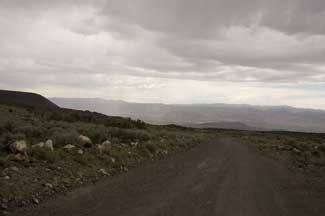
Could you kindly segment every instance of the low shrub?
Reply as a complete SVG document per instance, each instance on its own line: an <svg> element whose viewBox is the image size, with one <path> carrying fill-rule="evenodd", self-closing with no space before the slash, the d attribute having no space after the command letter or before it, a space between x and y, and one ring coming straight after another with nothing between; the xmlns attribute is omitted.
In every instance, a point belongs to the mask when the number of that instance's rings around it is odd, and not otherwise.
<svg viewBox="0 0 325 216"><path fill-rule="evenodd" d="M158 148L158 146L152 143L147 143L146 142L145 147L151 154L155 154L157 152Z"/></svg>
<svg viewBox="0 0 325 216"><path fill-rule="evenodd" d="M16 126L16 124L12 121L9 121L5 122L4 126L3 126L5 130L9 132L13 132Z"/></svg>
<svg viewBox="0 0 325 216"><path fill-rule="evenodd" d="M138 130L134 129L133 130L127 129L111 128L109 133L110 133L112 137L114 137L118 138L122 142L128 143L138 141L147 141L151 139L151 135L146 131L142 130Z"/></svg>
<svg viewBox="0 0 325 216"><path fill-rule="evenodd" d="M7 154L3 153L5 152L0 152L0 168L2 166L3 168L6 164L7 160Z"/></svg>
<svg viewBox="0 0 325 216"><path fill-rule="evenodd" d="M40 127L29 125L25 125L27 126L23 126L15 128L14 132L16 133L20 133L24 134L28 137L36 138L41 137L44 135L45 131L45 129Z"/></svg>
<svg viewBox="0 0 325 216"><path fill-rule="evenodd" d="M108 127L129 128L137 128L142 129L147 127L146 123L145 123L140 120L135 121L130 118L117 117L107 116L106 115L94 112L86 111L82 111L66 109L55 109L57 110L48 111L40 115L44 116L47 120L52 121L62 121L72 123L81 122L86 123L90 123L99 125L103 125Z"/></svg>
<svg viewBox="0 0 325 216"><path fill-rule="evenodd" d="M68 129L66 128L71 128L71 123L66 122L62 121L50 121L46 123L46 127L49 129L57 128Z"/></svg>
<svg viewBox="0 0 325 216"><path fill-rule="evenodd" d="M320 144L322 145L319 145L318 149L323 152L325 153L325 144Z"/></svg>
<svg viewBox="0 0 325 216"><path fill-rule="evenodd" d="M6 130L5 129L3 125L0 125L0 136L2 136L3 132L4 134Z"/></svg>
<svg viewBox="0 0 325 216"><path fill-rule="evenodd" d="M48 161L46 162L54 163L60 160L60 155L59 153L55 151L51 151L45 148L32 148L31 150L30 148L29 155L33 158L39 160Z"/></svg>
<svg viewBox="0 0 325 216"><path fill-rule="evenodd" d="M124 164L130 156L129 157L128 150L127 148L113 148L109 151L109 155L114 158L116 159L116 164L115 162L114 166L119 166Z"/></svg>
<svg viewBox="0 0 325 216"><path fill-rule="evenodd" d="M79 134L76 130L72 129L62 129L56 128L55 130L51 130L51 135L48 137L53 140L54 144L54 146L59 147L66 146L64 145L70 144L74 144L74 145L78 143L78 140Z"/></svg>
<svg viewBox="0 0 325 216"><path fill-rule="evenodd" d="M77 155L79 154L72 156L73 160L82 165L92 167L90 166L94 166L96 161L97 160L95 156L91 154L87 154L87 153L83 155Z"/></svg>
<svg viewBox="0 0 325 216"><path fill-rule="evenodd" d="M112 137L114 138L111 138L111 143L114 144L120 144L121 142L122 141L118 138L116 137Z"/></svg>
<svg viewBox="0 0 325 216"><path fill-rule="evenodd" d="M74 125L76 126L76 130L81 134L82 134L88 137L95 143L101 143L106 140L109 139L109 135L107 127L106 127L102 125L84 124L78 123L80 124Z"/></svg>
<svg viewBox="0 0 325 216"><path fill-rule="evenodd" d="M1 135L0 140L0 150L5 151L3 150L8 150L9 145L15 141L18 140L25 140L26 138L26 136L24 134L20 133L14 134L10 132L5 132L5 133Z"/></svg>

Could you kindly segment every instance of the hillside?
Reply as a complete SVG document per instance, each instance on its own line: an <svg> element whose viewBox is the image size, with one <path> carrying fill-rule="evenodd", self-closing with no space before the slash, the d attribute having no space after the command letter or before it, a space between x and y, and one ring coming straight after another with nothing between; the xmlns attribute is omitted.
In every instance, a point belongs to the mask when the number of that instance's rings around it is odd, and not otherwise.
<svg viewBox="0 0 325 216"><path fill-rule="evenodd" d="M0 104L0 215L16 210L20 208L43 202L55 194L68 192L78 187L95 183L101 179L107 178L127 172L131 168L136 167L147 161L151 162L180 151L184 151L207 139L211 136L198 130L184 128L172 126L156 126L147 124L139 120L131 120L130 118L112 117L93 112L59 108L55 109L33 109L22 106L9 106Z"/></svg>
<svg viewBox="0 0 325 216"><path fill-rule="evenodd" d="M0 90L0 104L8 105L10 106L29 107L42 108L53 109L58 108L58 106L46 98L40 95L35 93L25 92L12 91L4 90Z"/></svg>
<svg viewBox="0 0 325 216"><path fill-rule="evenodd" d="M52 101L62 107L84 110L90 110L110 115L114 115L141 119L147 122L157 124L175 124L186 125L201 124L213 122L239 122L246 125L251 128L262 128L268 130L283 130L307 132L325 132L325 111L308 109L303 109L286 106L259 106L243 105L221 104L189 104L191 105L163 104L129 103L128 102L111 100L97 99L59 98L51 98Z"/></svg>
<svg viewBox="0 0 325 216"><path fill-rule="evenodd" d="M249 126L240 122L207 122L209 123L196 124L188 125L189 127L200 128L211 128L226 129L243 130L252 130L250 131L256 130L260 130L260 129L252 127Z"/></svg>

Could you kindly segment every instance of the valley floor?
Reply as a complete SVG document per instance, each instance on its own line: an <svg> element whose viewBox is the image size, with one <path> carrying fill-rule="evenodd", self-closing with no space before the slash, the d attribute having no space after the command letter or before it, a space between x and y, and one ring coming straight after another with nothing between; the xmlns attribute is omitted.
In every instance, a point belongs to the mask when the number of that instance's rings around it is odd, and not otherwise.
<svg viewBox="0 0 325 216"><path fill-rule="evenodd" d="M221 215L225 216L236 215L249 216L286 215L291 216L324 215L325 209L325 192L311 190L307 180L307 176L300 172L288 169L288 167L279 161L261 155L256 150L239 138L220 138L212 142L201 144L186 152L173 155L168 158L130 170L129 172L101 182L92 186L78 189L68 194L46 202L26 211L17 212L16 215L68 216L77 215L107 216L150 215L198 215L202 216Z"/></svg>

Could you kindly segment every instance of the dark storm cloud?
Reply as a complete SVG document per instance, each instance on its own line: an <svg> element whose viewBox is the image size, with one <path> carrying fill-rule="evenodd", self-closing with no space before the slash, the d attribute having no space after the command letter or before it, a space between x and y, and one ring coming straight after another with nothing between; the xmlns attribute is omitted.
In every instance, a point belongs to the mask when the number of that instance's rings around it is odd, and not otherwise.
<svg viewBox="0 0 325 216"><path fill-rule="evenodd" d="M172 55L179 57L188 66L180 67L175 66L174 70L186 72L192 71L201 72L203 77L206 72L218 72L220 64L244 66L257 68L283 71L280 77L277 73L272 79L264 73L252 73L257 80L270 80L276 79L289 81L293 78L297 80L316 75L320 71L313 71L312 64L320 64L324 63L325 41L323 35L325 31L324 23L325 17L325 1L319 0L306 1L302 0L247 0L243 1L233 0L205 0L201 1L191 0L177 0L167 2L163 0L131 0L119 0L117 1L108 1L98 7L100 16L114 19L129 26L139 26L146 30L161 33L160 38L156 41L156 45L168 51ZM133 66L143 67L149 69L167 72L173 71L173 68L153 62L138 61L129 63ZM311 64L306 72L306 67L300 64ZM244 72L240 71L237 76L240 78ZM248 41L240 41L241 37ZM239 40L240 44L233 44ZM208 65L203 62L210 62ZM210 63L215 61L217 64Z"/></svg>

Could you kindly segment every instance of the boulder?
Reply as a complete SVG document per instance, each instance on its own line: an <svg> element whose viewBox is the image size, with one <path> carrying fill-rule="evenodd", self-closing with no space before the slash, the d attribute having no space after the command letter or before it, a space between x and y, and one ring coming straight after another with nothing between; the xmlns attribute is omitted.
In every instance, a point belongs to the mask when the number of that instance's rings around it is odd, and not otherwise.
<svg viewBox="0 0 325 216"><path fill-rule="evenodd" d="M44 148L46 148L52 151L54 150L53 143L53 141L49 139L49 140L46 141L44 145Z"/></svg>
<svg viewBox="0 0 325 216"><path fill-rule="evenodd" d="M105 141L100 145L102 145L110 147L111 146L111 142L109 140L107 140Z"/></svg>
<svg viewBox="0 0 325 216"><path fill-rule="evenodd" d="M26 141L22 140L18 141L16 141L13 143L9 145L9 148L12 153L22 153L26 154L27 152L27 145Z"/></svg>
<svg viewBox="0 0 325 216"><path fill-rule="evenodd" d="M85 153L84 152L82 149L80 149L76 152L81 155Z"/></svg>
<svg viewBox="0 0 325 216"><path fill-rule="evenodd" d="M110 149L112 145L110 141L108 140L105 141L101 144L96 145L96 146L100 153L102 153L109 150Z"/></svg>
<svg viewBox="0 0 325 216"><path fill-rule="evenodd" d="M79 143L84 147L88 148L92 147L93 144L90 138L86 136L82 135L80 135L79 138Z"/></svg>

